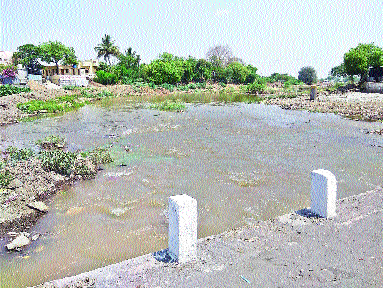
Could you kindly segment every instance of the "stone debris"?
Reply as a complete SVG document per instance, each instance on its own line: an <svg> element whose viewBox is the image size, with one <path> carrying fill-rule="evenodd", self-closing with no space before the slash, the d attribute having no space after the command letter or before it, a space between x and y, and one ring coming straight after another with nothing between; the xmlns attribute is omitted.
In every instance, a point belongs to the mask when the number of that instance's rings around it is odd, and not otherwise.
<svg viewBox="0 0 383 288"><path fill-rule="evenodd" d="M27 206L33 209L37 210L41 212L45 212L44 213L49 211L49 208L48 207L44 202L40 201L36 201L29 203Z"/></svg>
<svg viewBox="0 0 383 288"><path fill-rule="evenodd" d="M23 184L20 180L16 178L17 179L12 180L8 186L11 189L15 189L23 186Z"/></svg>
<svg viewBox="0 0 383 288"><path fill-rule="evenodd" d="M19 236L15 238L12 242L6 245L6 247L8 250L12 250L19 249L25 246L30 244L31 241L30 240L28 237L29 235L28 233L22 232Z"/></svg>

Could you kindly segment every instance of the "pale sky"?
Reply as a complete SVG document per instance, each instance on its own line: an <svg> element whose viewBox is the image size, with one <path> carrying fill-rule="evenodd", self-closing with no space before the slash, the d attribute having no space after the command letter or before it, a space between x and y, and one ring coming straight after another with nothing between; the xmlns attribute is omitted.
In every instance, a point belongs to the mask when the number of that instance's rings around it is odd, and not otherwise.
<svg viewBox="0 0 383 288"><path fill-rule="evenodd" d="M320 77L326 77L331 69L342 62L344 53L359 43L374 43L383 48L382 25L383 0L357 0L351 1L329 0L283 1L271 0L265 1L253 0L231 1L227 0L211 1L148 1L96 0L92 1L78 0L0 0L0 50L15 51L18 46L30 43L35 45L50 40L57 40L68 46L74 47L76 54L80 60L96 58L94 47L100 43L105 33L110 34L122 52L130 46L141 56L142 62L148 63L162 53L167 52L183 57L192 56L198 58L204 58L209 48L215 45L229 45L235 56L258 68L258 74L269 75L274 72L291 74L296 77L300 68L304 66L313 66Z"/></svg>

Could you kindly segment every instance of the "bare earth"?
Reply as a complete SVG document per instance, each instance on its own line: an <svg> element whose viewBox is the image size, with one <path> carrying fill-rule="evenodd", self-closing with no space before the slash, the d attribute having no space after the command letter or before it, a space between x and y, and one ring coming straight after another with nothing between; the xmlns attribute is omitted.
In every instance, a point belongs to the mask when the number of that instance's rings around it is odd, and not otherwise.
<svg viewBox="0 0 383 288"><path fill-rule="evenodd" d="M43 284L37 287L240 287L383 287L383 191L381 187L376 190L337 201L337 217L329 220L312 217L307 209L281 216L276 219L254 223L253 225L202 239L198 243L198 258L195 262L182 265L166 262L159 252L146 255L75 276Z"/></svg>
<svg viewBox="0 0 383 288"><path fill-rule="evenodd" d="M309 96L300 96L296 98L277 98L264 100L266 104L271 104L278 105L284 109L303 110L307 110L315 112L322 112L339 114L346 117L352 118L356 120L373 121L379 121L383 120L383 94L375 93L349 92L342 94L328 94L330 95L323 94L319 95L316 100L312 101L309 100Z"/></svg>

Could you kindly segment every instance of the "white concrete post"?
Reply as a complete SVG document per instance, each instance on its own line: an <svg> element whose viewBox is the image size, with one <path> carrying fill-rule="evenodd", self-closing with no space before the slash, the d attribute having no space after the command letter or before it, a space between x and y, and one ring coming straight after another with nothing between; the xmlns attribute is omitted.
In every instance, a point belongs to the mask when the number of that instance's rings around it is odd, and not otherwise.
<svg viewBox="0 0 383 288"><path fill-rule="evenodd" d="M170 255L180 263L184 263L196 259L197 255L197 218L198 214L197 209L197 201L186 194L169 197L169 249Z"/></svg>
<svg viewBox="0 0 383 288"><path fill-rule="evenodd" d="M336 216L336 206L337 188L337 184L336 179L334 174L327 170L322 169L318 169L311 172L311 211L316 214L322 217L327 218L331 218Z"/></svg>

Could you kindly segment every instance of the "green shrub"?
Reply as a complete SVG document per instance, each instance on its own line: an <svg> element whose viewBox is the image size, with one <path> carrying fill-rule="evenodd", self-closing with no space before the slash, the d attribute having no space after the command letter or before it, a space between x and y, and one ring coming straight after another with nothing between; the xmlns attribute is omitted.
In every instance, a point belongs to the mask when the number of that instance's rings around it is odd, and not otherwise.
<svg viewBox="0 0 383 288"><path fill-rule="evenodd" d="M70 176L74 169L74 164L77 157L76 153L59 150L54 150L46 151L44 150L39 153L38 157L42 162L42 167L47 171L53 171L61 175Z"/></svg>
<svg viewBox="0 0 383 288"><path fill-rule="evenodd" d="M257 94L263 93L265 92L267 87L265 83L259 82L255 82L251 84L248 84L247 87L247 91L248 93Z"/></svg>
<svg viewBox="0 0 383 288"><path fill-rule="evenodd" d="M111 157L109 150L106 148L96 147L98 148L96 148L89 152L82 153L82 156L87 157L89 157L93 164L96 165L109 163L114 161L113 160Z"/></svg>
<svg viewBox="0 0 383 288"><path fill-rule="evenodd" d="M182 91L188 91L189 89L188 85L178 85L177 88L177 90Z"/></svg>
<svg viewBox="0 0 383 288"><path fill-rule="evenodd" d="M150 106L151 109L155 109L163 111L167 111L180 112L184 111L186 108L185 104L179 100L177 99L176 101L168 100L158 103L154 104Z"/></svg>
<svg viewBox="0 0 383 288"><path fill-rule="evenodd" d="M83 107L86 103L79 102L76 95L67 95L65 96L57 97L57 98L44 101L42 100L32 100L28 102L22 103L17 103L17 108L25 112L29 113L42 112L51 113L64 112Z"/></svg>
<svg viewBox="0 0 383 288"><path fill-rule="evenodd" d="M104 90L96 94L96 97L100 98L113 97L114 95L113 93L107 90Z"/></svg>
<svg viewBox="0 0 383 288"><path fill-rule="evenodd" d="M188 83L188 88L193 90L197 89L197 85L194 83L190 83L189 85Z"/></svg>
<svg viewBox="0 0 383 288"><path fill-rule="evenodd" d="M74 90L80 88L78 86L68 85L69 86L64 86L63 89L66 90Z"/></svg>
<svg viewBox="0 0 383 288"><path fill-rule="evenodd" d="M64 148L66 141L67 140L63 137L55 135L50 135L41 140L41 139L36 141L36 144L42 149L51 150L56 149L60 149Z"/></svg>
<svg viewBox="0 0 383 288"><path fill-rule="evenodd" d="M32 157L36 155L35 154L33 151L33 150L25 148L21 149L16 148L16 147L11 146L6 149L6 153L9 157L10 160L13 161L27 160Z"/></svg>
<svg viewBox="0 0 383 288"><path fill-rule="evenodd" d="M116 74L109 72L107 72L103 70L100 70L96 72L96 77L94 80L94 81L104 85L112 85L117 83L118 81L118 77Z"/></svg>
<svg viewBox="0 0 383 288"><path fill-rule="evenodd" d="M0 85L0 97L23 92L30 92L30 89L27 87L18 87L10 85L6 84L8 85Z"/></svg>
<svg viewBox="0 0 383 288"><path fill-rule="evenodd" d="M175 88L174 85L166 83L165 83L161 85L161 87L170 91L171 92L173 92Z"/></svg>
<svg viewBox="0 0 383 288"><path fill-rule="evenodd" d="M2 188L6 188L14 178L14 177L9 171L9 170L4 169L0 171L0 187Z"/></svg>

